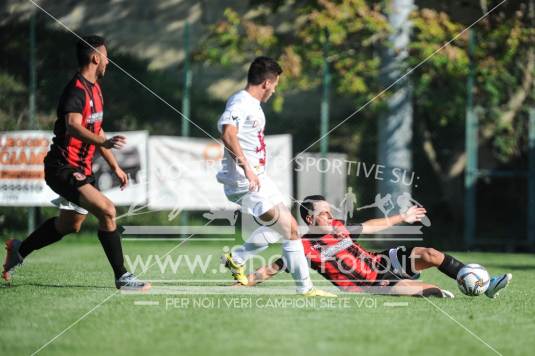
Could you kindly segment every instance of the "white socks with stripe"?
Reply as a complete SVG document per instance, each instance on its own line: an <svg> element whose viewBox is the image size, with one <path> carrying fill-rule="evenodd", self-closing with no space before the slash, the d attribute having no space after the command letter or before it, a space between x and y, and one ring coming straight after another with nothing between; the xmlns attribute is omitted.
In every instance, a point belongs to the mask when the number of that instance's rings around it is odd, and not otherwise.
<svg viewBox="0 0 535 356"><path fill-rule="evenodd" d="M286 266L288 270L291 274L296 284L297 289L297 293L304 293L311 289L313 285L309 275L309 268L307 260L304 253L304 249L301 240L283 240L283 254Z"/></svg>
<svg viewBox="0 0 535 356"><path fill-rule="evenodd" d="M278 242L282 237L279 233L267 227L260 227L254 231L246 242L242 245L235 248L232 252L232 258L235 263L242 265L250 258L266 250L269 245L270 244Z"/></svg>
<svg viewBox="0 0 535 356"><path fill-rule="evenodd" d="M313 287L309 274L309 265L304 253L304 249L301 240L283 240L282 245L282 251L286 267L291 274L296 284L298 293L303 293L309 290ZM276 243L282 239L282 235L270 228L266 227L260 227L252 233L248 240L242 245L235 248L232 252L232 259L237 264L242 265L250 258L266 250L269 244Z"/></svg>

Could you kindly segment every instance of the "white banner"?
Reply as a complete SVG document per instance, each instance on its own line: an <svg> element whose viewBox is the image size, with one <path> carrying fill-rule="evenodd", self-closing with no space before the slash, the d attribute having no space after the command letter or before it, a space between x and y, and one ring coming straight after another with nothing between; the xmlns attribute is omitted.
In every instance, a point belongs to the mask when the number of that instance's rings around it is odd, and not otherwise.
<svg viewBox="0 0 535 356"><path fill-rule="evenodd" d="M43 161L49 149L53 136L52 131L12 131L8 132L0 132L0 206L51 206L50 201L58 197L52 190L44 182L44 168ZM115 156L121 167L130 177L130 184L123 192L119 189L118 182L113 180L113 175L103 157L95 157L93 169L97 182L104 194L110 198L116 205L126 205L147 201L147 181L146 177L147 165L147 132L121 132L120 134L127 137L127 145L122 149L113 151ZM107 133L110 138L114 133Z"/></svg>
<svg viewBox="0 0 535 356"><path fill-rule="evenodd" d="M130 131L128 132L106 132L106 136L110 138L115 135L124 135L127 139L127 143L121 150L113 150L113 153L119 165L129 177L129 184L124 190L120 190L120 184L118 180L110 169L106 161L99 154L95 155L93 163L93 174L95 177L97 185L102 192L117 206L129 205L135 203L137 204L146 203L148 194L147 167L147 151L148 133L145 131Z"/></svg>
<svg viewBox="0 0 535 356"><path fill-rule="evenodd" d="M209 139L189 138L162 136L150 136L149 141L149 208L157 210L177 210L181 209L196 210L235 209L236 205L229 202L223 192L223 187L216 179L216 175L220 168L223 154L223 146ZM277 185L283 195L288 196L292 191L292 166L288 164L292 156L292 144L290 135L266 136L268 156L267 172Z"/></svg>

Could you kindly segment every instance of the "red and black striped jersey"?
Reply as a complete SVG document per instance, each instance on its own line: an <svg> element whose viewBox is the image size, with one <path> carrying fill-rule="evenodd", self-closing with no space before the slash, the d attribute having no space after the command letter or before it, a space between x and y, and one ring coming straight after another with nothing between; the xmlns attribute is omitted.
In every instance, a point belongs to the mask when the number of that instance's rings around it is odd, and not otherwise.
<svg viewBox="0 0 535 356"><path fill-rule="evenodd" d="M57 119L54 126L54 134L53 143L50 150L56 160L74 167L80 168L87 175L92 175L92 162L96 147L92 144L85 143L79 139L66 133L66 114L71 113L80 113L82 116L82 126L95 134L99 134L101 130L103 118L103 99L101 89L98 83L92 83L86 79L78 72L67 85L63 91L57 109Z"/></svg>
<svg viewBox="0 0 535 356"><path fill-rule="evenodd" d="M332 234L320 235L306 235L302 237L302 241L306 257L310 262L311 267L334 284L342 289L349 291L359 291L361 286L369 285L377 279L378 272L382 257L376 253L368 251L359 244L355 242L349 232L341 221L333 220L333 227L336 227L341 232L342 238Z"/></svg>

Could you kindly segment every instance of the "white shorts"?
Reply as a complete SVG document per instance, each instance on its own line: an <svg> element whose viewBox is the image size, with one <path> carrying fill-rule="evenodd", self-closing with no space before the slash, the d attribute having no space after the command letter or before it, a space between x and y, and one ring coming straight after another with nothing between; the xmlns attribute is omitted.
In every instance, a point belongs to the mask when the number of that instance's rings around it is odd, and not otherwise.
<svg viewBox="0 0 535 356"><path fill-rule="evenodd" d="M238 185L224 185L226 195L229 200L241 206L242 212L257 217L259 217L278 204L284 202L284 198L275 184L267 175L263 174L258 176L260 181L260 189L254 192L244 191L242 187L237 188Z"/></svg>
<svg viewBox="0 0 535 356"><path fill-rule="evenodd" d="M87 215L88 211L85 209L71 202L60 196L59 197L51 201L52 204L56 206L61 210L75 211L77 213L83 215Z"/></svg>

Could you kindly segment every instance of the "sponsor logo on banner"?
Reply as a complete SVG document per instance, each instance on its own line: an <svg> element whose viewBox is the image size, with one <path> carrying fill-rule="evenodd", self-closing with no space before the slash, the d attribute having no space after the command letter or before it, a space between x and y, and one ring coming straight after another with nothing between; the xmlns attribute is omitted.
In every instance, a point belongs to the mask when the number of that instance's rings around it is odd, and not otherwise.
<svg viewBox="0 0 535 356"><path fill-rule="evenodd" d="M44 169L43 162L49 148L52 138L52 134L47 132L39 131L11 131L9 132L0 132L0 204L11 206L23 206L40 205L54 197L53 193L46 185L44 181Z"/></svg>

